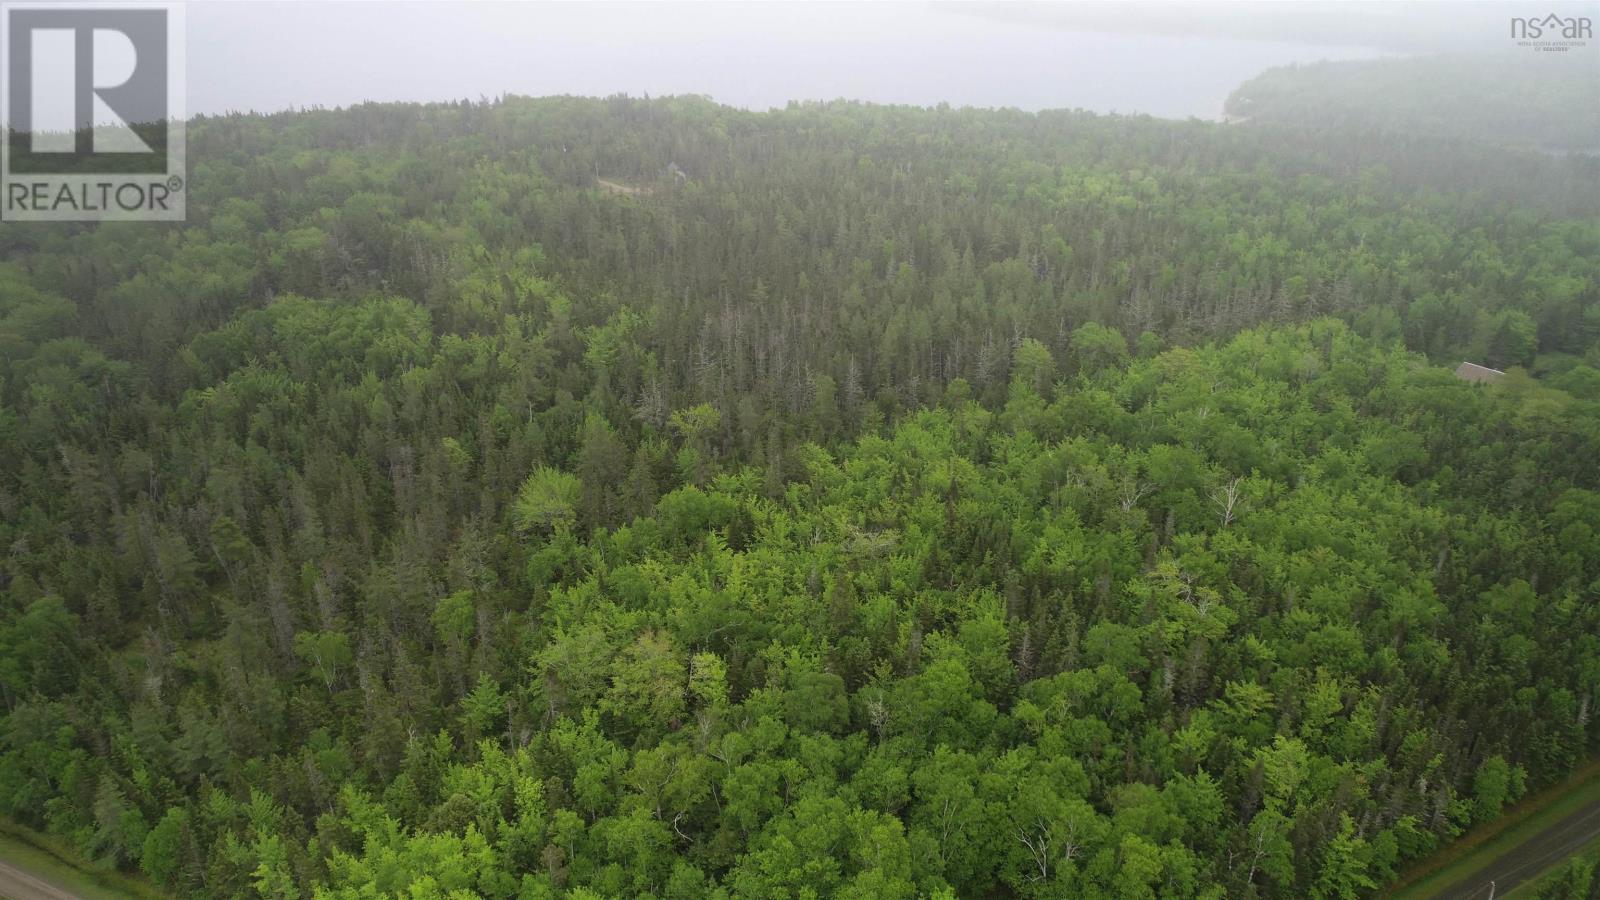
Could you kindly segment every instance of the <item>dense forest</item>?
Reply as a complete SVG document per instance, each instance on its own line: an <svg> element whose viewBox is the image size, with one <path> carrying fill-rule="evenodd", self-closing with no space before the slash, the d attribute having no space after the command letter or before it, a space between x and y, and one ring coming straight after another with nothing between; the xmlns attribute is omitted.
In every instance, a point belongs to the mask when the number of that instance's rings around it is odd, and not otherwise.
<svg viewBox="0 0 1600 900"><path fill-rule="evenodd" d="M1331 62L1275 67L1240 86L1226 102L1228 116L1282 126L1296 126L1415 139L1474 141L1561 153L1600 154L1600 53L1545 53L1523 48L1499 53L1457 54ZM1560 33L1552 26L1542 33L1547 40L1559 40Z"/></svg>
<svg viewBox="0 0 1600 900"><path fill-rule="evenodd" d="M833 103L748 113L698 98L519 99L204 118L191 124L189 223L4 226L0 250L0 812L182 896L291 898L792 897L1353 897L1600 750L1600 161L1296 126ZM1508 371L1495 385L1470 384L1450 374L1464 358Z"/></svg>

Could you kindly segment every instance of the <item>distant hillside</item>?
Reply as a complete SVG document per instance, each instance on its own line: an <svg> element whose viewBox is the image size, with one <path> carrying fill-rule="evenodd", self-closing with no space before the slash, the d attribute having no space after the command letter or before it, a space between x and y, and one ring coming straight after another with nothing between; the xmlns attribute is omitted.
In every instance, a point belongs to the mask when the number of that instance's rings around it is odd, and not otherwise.
<svg viewBox="0 0 1600 900"><path fill-rule="evenodd" d="M1334 62L1273 68L1240 86L1226 101L1227 115L1256 122L1327 126L1341 129L1370 128L1404 134L1472 140L1561 151L1600 151L1600 55L1591 52L1580 55L1540 54L1463 55Z"/></svg>

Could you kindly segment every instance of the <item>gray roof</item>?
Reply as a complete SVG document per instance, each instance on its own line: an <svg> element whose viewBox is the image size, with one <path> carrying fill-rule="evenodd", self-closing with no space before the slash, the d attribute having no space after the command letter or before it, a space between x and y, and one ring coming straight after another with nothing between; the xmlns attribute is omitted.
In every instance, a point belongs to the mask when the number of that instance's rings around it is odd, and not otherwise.
<svg viewBox="0 0 1600 900"><path fill-rule="evenodd" d="M1463 361L1453 373L1459 378L1477 383L1493 383L1504 377L1504 372L1469 362Z"/></svg>

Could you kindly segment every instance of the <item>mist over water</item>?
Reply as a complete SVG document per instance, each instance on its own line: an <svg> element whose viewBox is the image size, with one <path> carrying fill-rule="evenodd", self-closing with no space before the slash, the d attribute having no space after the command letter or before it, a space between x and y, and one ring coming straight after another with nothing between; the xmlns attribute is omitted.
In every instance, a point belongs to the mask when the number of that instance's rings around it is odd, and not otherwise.
<svg viewBox="0 0 1600 900"><path fill-rule="evenodd" d="M1184 35L1077 29L1073 22L1030 20L1028 6L987 10L916 4L344 4L195 4L189 14L189 95L191 112L264 111L376 101L436 101L517 95L703 94L730 105L763 110L797 100L855 99L869 102L1038 109L1071 108L1172 117L1217 118L1231 89L1271 65L1379 56L1379 47L1193 34Z"/></svg>

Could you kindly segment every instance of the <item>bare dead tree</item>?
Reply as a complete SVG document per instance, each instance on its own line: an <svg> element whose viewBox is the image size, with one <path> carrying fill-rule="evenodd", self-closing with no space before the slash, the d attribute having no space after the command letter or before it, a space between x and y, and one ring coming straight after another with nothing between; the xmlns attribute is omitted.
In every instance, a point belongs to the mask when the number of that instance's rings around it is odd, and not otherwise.
<svg viewBox="0 0 1600 900"><path fill-rule="evenodd" d="M1078 824L1076 819L1067 822L1067 837L1059 849L1053 850L1056 834L1050 824L1041 818L1036 818L1032 830L1017 829L1016 838L1027 849L1027 853L1034 859L1034 867L1038 874L1030 874L1029 881L1044 881L1050 877L1050 863L1052 857L1060 857L1070 861L1077 857L1084 848L1077 842Z"/></svg>
<svg viewBox="0 0 1600 900"><path fill-rule="evenodd" d="M1210 495L1211 502L1217 508L1219 515L1219 521L1222 527L1226 527L1232 523L1242 504L1239 488L1243 477L1235 477L1225 485L1213 491Z"/></svg>
<svg viewBox="0 0 1600 900"><path fill-rule="evenodd" d="M1251 859L1249 869L1245 880L1247 884L1252 881L1259 867L1260 861L1266 852L1266 841L1275 834L1277 829L1269 827L1264 823L1255 830L1254 838L1251 849Z"/></svg>
<svg viewBox="0 0 1600 900"><path fill-rule="evenodd" d="M892 713L885 701L881 689L867 701L867 710L869 721L877 735L880 743L885 739L887 728L892 717Z"/></svg>
<svg viewBox="0 0 1600 900"><path fill-rule="evenodd" d="M1037 820L1032 831L1017 828L1016 838L1027 848L1038 874L1029 874L1030 881L1041 881L1049 878L1052 836L1050 827L1042 820Z"/></svg>
<svg viewBox="0 0 1600 900"><path fill-rule="evenodd" d="M1155 491L1159 485L1154 482L1135 481L1126 482L1121 489L1119 499L1122 512L1130 512L1138 503L1142 499Z"/></svg>

